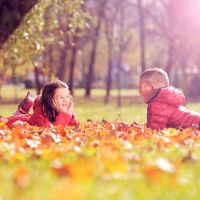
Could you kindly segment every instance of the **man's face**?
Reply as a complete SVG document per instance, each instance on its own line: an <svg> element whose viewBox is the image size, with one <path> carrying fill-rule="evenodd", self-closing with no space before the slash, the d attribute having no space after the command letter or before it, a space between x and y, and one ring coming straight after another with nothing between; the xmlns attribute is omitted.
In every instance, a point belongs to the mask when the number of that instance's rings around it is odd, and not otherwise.
<svg viewBox="0 0 200 200"><path fill-rule="evenodd" d="M145 103L149 103L148 102L151 98L153 90L153 87L149 84L148 84L146 80L142 79L140 79L139 90L140 95L142 96Z"/></svg>

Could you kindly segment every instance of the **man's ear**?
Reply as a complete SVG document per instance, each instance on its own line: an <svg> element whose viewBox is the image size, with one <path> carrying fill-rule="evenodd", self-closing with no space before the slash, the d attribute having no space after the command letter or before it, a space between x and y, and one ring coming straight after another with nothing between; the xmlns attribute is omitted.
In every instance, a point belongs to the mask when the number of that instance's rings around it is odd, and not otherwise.
<svg viewBox="0 0 200 200"><path fill-rule="evenodd" d="M149 84L149 87L151 91L154 91L155 89L155 87L151 84Z"/></svg>

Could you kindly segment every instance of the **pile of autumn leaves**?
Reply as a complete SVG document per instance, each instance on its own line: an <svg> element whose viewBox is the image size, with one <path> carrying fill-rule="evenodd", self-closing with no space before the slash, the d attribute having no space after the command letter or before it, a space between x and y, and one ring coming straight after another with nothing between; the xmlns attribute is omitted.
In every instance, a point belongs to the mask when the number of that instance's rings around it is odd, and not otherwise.
<svg viewBox="0 0 200 200"><path fill-rule="evenodd" d="M181 168L185 163L190 162L200 167L200 154L197 152L200 146L200 134L198 130L192 129L179 130L175 129L167 129L160 131L153 131L143 126L135 125L128 127L122 125L118 122L114 123L104 121L102 122L91 122L81 123L79 127L52 127L44 129L42 128L31 126L25 123L17 122L13 128L9 129L4 123L0 122L0 163L16 163L37 160L48 162L50 165L50 171L58 177L68 177L74 180L80 181L100 179L107 177L119 176L133 178L142 176L148 181L155 183L160 181L160 177L169 177L171 182L181 182L180 176ZM25 187L27 183L24 178L27 172L27 168L20 168L16 170L14 179L17 186L21 187Z"/></svg>

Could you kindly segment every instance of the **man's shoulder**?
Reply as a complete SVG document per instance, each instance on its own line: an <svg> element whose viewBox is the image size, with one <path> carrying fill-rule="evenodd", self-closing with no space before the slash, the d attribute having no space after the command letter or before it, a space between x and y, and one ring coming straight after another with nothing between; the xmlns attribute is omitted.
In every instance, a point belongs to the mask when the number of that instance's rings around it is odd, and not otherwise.
<svg viewBox="0 0 200 200"><path fill-rule="evenodd" d="M152 101L148 104L147 109L149 112L160 113L165 112L169 110L173 109L175 108L171 105L170 105L166 102L154 101Z"/></svg>

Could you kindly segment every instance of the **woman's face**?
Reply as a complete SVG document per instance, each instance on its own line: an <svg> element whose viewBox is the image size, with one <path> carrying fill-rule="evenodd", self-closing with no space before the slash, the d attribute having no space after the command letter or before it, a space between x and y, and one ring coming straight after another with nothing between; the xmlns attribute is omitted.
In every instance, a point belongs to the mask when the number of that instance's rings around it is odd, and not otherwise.
<svg viewBox="0 0 200 200"><path fill-rule="evenodd" d="M54 92L53 99L56 99L59 104L63 106L68 106L71 100L70 99L70 94L68 89L66 88L57 88Z"/></svg>

